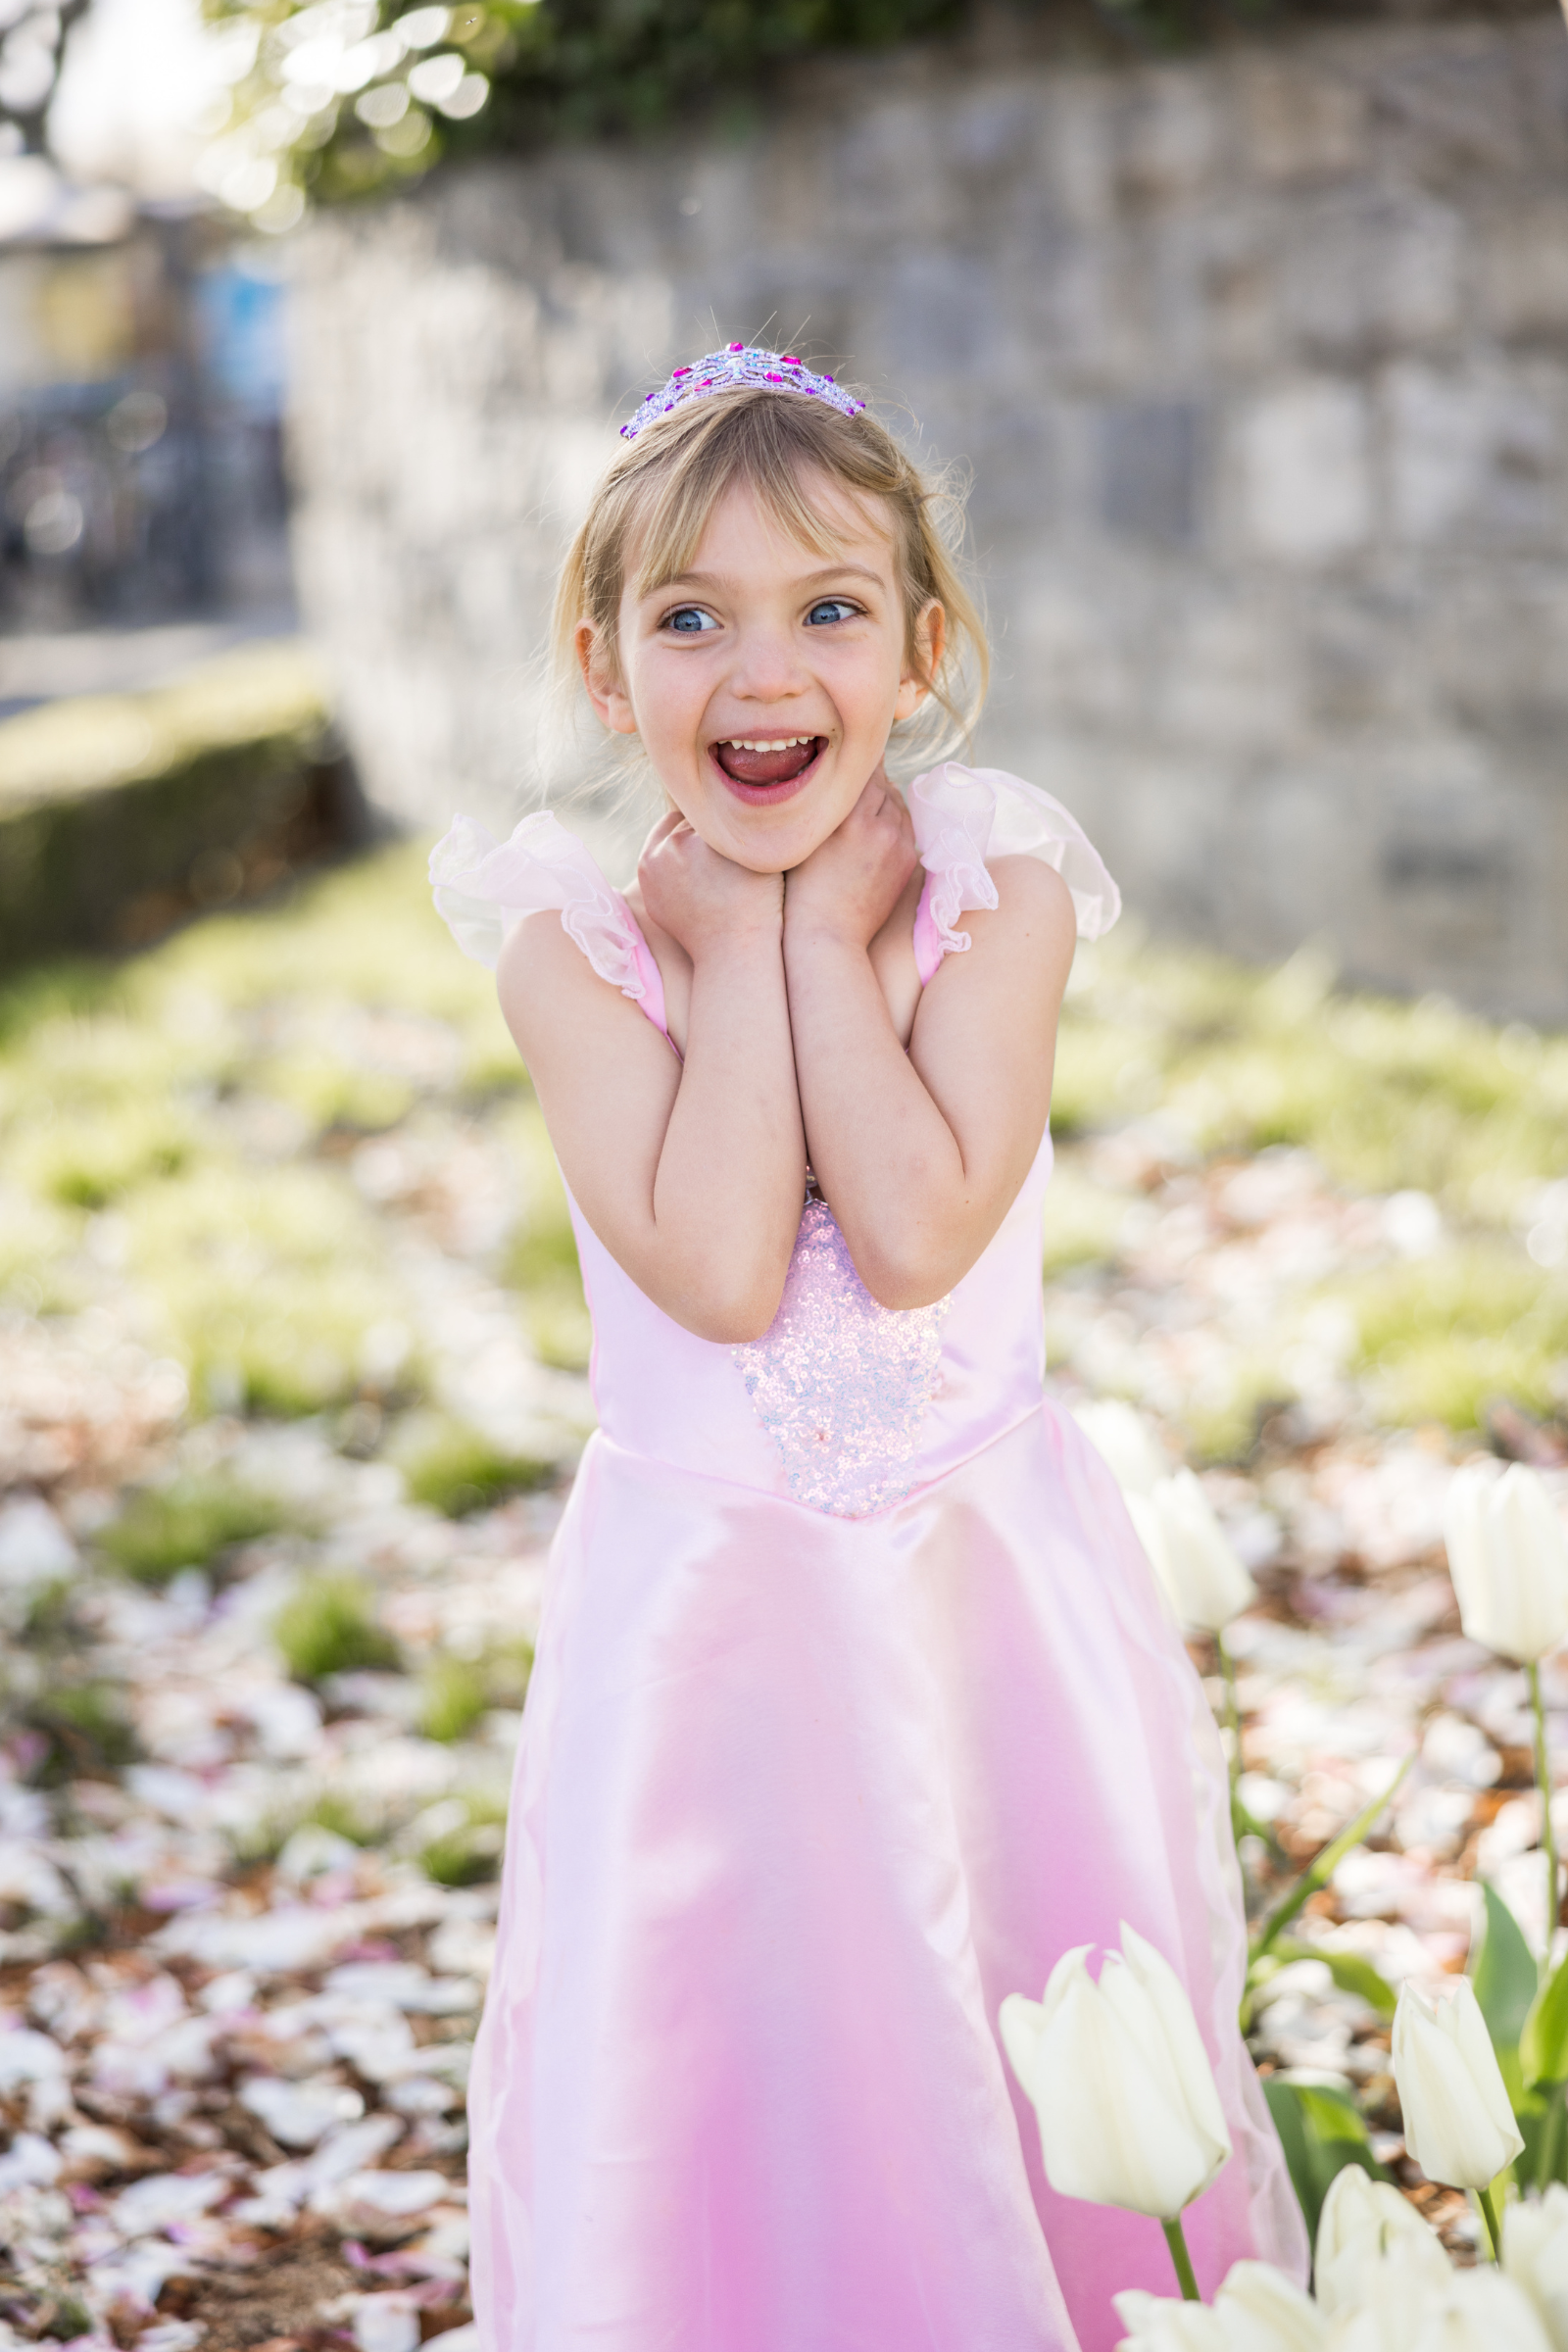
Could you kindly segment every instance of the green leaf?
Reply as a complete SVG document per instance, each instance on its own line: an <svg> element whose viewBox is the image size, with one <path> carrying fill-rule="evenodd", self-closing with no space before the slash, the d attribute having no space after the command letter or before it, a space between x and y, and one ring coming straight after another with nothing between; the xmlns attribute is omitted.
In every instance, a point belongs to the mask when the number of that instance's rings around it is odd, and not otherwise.
<svg viewBox="0 0 1568 2352"><path fill-rule="evenodd" d="M1397 1993L1372 1963L1360 1954L1289 1939L1281 1939L1273 1944L1269 1957L1285 1965L1297 1960L1319 1960L1327 1967L1336 1985L1364 1999L1381 2017L1392 2018L1396 2007Z"/></svg>
<svg viewBox="0 0 1568 2352"><path fill-rule="evenodd" d="M1259 1926L1251 1946L1254 1957L1267 1952L1316 1890L1326 1883L1342 1858L1362 1840L1396 1793L1414 1764L1418 1751L1411 1750L1385 1791L1367 1804L1319 1853Z"/></svg>
<svg viewBox="0 0 1568 2352"><path fill-rule="evenodd" d="M1531 2086L1568 2082L1568 1961L1563 1962L1545 1982L1532 2003L1519 2036L1519 2059L1523 2080Z"/></svg>
<svg viewBox="0 0 1568 2352"><path fill-rule="evenodd" d="M1484 1885L1485 1918L1483 1936L1471 1966L1472 1985L1498 2059L1518 2049L1528 2014L1538 1995L1538 1968L1534 1957L1508 1906L1490 1885Z"/></svg>
<svg viewBox="0 0 1568 2352"><path fill-rule="evenodd" d="M1389 2176L1373 2157L1364 2122L1347 2092L1326 2084L1301 2082L1288 2076L1276 2075L1264 2079L1263 2088L1311 2241L1315 2243L1321 2205L1334 2179L1348 2164L1358 2165L1374 2179L1387 2180Z"/></svg>

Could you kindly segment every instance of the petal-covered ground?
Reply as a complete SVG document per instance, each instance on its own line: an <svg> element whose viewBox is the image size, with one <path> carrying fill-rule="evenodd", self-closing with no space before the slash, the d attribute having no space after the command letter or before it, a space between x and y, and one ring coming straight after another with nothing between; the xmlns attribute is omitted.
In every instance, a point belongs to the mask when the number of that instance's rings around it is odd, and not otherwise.
<svg viewBox="0 0 1568 2352"><path fill-rule="evenodd" d="M0 2339L128 2347L466 2346L464 2079L488 1961L501 1828L549 1541L590 1415L581 1287L541 1120L480 970L464 962L429 909L416 851L401 847L323 878L271 911L212 918L126 965L36 973L0 995ZM1068 1008L1056 1090L1060 1163L1044 1233L1053 1374L1071 1400L1117 1395L1140 1404L1172 1459L1194 1461L1262 1594L1230 1635L1240 1670L1250 1878L1259 1906L1420 1749L1394 1804L1301 1914L1293 1957L1259 1989L1252 2041L1265 2068L1349 2087L1385 2160L1461 2242L1468 2217L1403 2158L1385 2014L1356 1987L1355 1954L1393 1981L1463 1967L1486 1877L1538 1936L1546 1903L1524 1676L1461 1639L1440 1535L1452 1465L1486 1447L1534 1461L1568 1500L1568 1045L1475 1021L1437 1002L1399 1007L1340 993L1311 954L1267 976L1132 941L1087 957ZM1547 1703L1568 1712L1568 1677L1546 1666Z"/></svg>

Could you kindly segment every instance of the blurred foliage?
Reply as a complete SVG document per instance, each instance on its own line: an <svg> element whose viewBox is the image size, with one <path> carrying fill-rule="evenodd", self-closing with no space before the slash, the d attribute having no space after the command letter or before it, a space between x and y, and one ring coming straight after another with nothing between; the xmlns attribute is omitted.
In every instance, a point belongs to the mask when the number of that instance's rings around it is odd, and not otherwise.
<svg viewBox="0 0 1568 2352"><path fill-rule="evenodd" d="M417 1858L427 1877L437 1884L458 1888L497 1877L504 1847L507 1807L504 1795L476 1792L446 1799L426 1817L429 1833L419 1848Z"/></svg>
<svg viewBox="0 0 1568 2352"><path fill-rule="evenodd" d="M398 1646L377 1619L373 1590L354 1573L326 1571L302 1577L275 1619L272 1636L294 1681L315 1685L337 1673L395 1668L399 1663Z"/></svg>
<svg viewBox="0 0 1568 2352"><path fill-rule="evenodd" d="M101 1680L55 1680L18 1712L28 1754L26 1778L40 1787L55 1788L74 1780L110 1777L137 1759L140 1753L123 1686Z"/></svg>
<svg viewBox="0 0 1568 2352"><path fill-rule="evenodd" d="M586 1364L591 1335L566 1199L537 1102L497 1008L491 974L459 955L430 906L421 845L399 844L296 885L270 907L219 912L121 963L59 962L0 984L0 1312L111 1319L109 1337L179 1365L194 1413L339 1414L350 1449L390 1458L421 1500L457 1515L555 1473L531 1432L512 1452L439 1405L416 1268L432 1240L511 1291L524 1332L543 1362L575 1370ZM1135 1260L1155 1211L1137 1173L1110 1183L1086 1139L1133 1129L1142 1137L1127 1165L1193 1171L1272 1149L1305 1152L1349 1195L1417 1195L1415 1247L1401 1255L1369 1211L1370 1254L1302 1277L1290 1315L1337 1317L1348 1373L1382 1418L1468 1427L1499 1396L1538 1414L1561 1412L1568 1393L1568 1040L1485 1021L1434 997L1408 1004L1343 991L1327 956L1308 949L1266 975L1200 951L1148 943L1130 925L1081 956L1062 1019L1053 1118L1059 1160L1045 1211L1044 1267L1062 1295ZM1212 1459L1245 1455L1263 1410L1293 1395L1289 1315L1245 1353L1194 1367L1180 1410L1188 1444ZM128 1573L155 1577L200 1555L205 1539L148 1525ZM468 1211L470 1170L495 1193L479 1239L452 1241Z"/></svg>
<svg viewBox="0 0 1568 2352"><path fill-rule="evenodd" d="M302 639L287 639L251 646L202 663L185 678L139 693L63 698L9 718L0 731L0 810L65 795L79 796L165 771L211 753L289 736L313 743L325 726L329 688L319 658Z"/></svg>
<svg viewBox="0 0 1568 2352"><path fill-rule="evenodd" d="M456 1518L489 1506L505 1495L548 1483L557 1473L558 1464L508 1451L476 1430L447 1415L416 1413L406 1416L388 1452L403 1473L410 1497Z"/></svg>
<svg viewBox="0 0 1568 2352"><path fill-rule="evenodd" d="M489 1707L484 1679L475 1664L458 1657L442 1656L432 1661L421 1678L417 1728L425 1738L448 1744L462 1740L477 1725Z"/></svg>
<svg viewBox="0 0 1568 2352"><path fill-rule="evenodd" d="M267 229L285 229L298 219L308 193L328 200L369 193L425 171L443 155L523 150L550 140L653 130L698 102L757 97L781 66L820 51L874 49L960 24L966 0L459 0L456 6L383 7L375 1L208 0L208 18L222 30L232 97L205 164L212 192Z"/></svg>
<svg viewBox="0 0 1568 2352"><path fill-rule="evenodd" d="M185 1567L205 1568L226 1549L276 1532L289 1525L294 1515L280 1499L228 1478L212 1475L178 1478L167 1486L134 1492L120 1516L101 1531L96 1541L112 1561L135 1582L161 1586Z"/></svg>
<svg viewBox="0 0 1568 2352"><path fill-rule="evenodd" d="M405 1122L431 1101L462 1110L527 1085L483 971L458 955L430 906L421 851L410 845L315 878L267 909L215 915L122 964L57 963L0 985L0 1304L34 1313L74 1312L123 1280L147 1302L141 1337L184 1371L195 1409L309 1413L366 1396L383 1406L416 1398L426 1379L381 1219L344 1162L358 1142Z"/></svg>
<svg viewBox="0 0 1568 2352"><path fill-rule="evenodd" d="M531 1100L516 1106L501 1127L521 1188L518 1220L501 1267L502 1277L522 1296L528 1337L541 1361L575 1372L586 1368L591 1351L592 1332L566 1196L539 1104Z"/></svg>
<svg viewBox="0 0 1568 2352"><path fill-rule="evenodd" d="M1306 1149L1345 1186L1373 1194L1418 1191L1431 1195L1455 1221L1512 1229L1540 1188L1568 1174L1568 1041L1514 1024L1501 1028L1436 997L1408 1004L1338 992L1332 959L1308 947L1267 976L1204 951L1152 945L1130 927L1082 956L1062 1020L1052 1123L1058 1138L1155 1113L1185 1148L1202 1157L1249 1155L1276 1145Z"/></svg>

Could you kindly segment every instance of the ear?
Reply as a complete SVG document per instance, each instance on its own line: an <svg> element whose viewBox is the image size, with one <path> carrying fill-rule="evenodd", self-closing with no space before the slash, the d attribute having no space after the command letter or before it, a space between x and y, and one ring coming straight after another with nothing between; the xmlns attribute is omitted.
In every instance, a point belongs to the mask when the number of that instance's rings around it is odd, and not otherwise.
<svg viewBox="0 0 1568 2352"><path fill-rule="evenodd" d="M600 720L607 730L631 736L639 732L632 707L598 625L585 619L577 624L572 640L588 696Z"/></svg>
<svg viewBox="0 0 1568 2352"><path fill-rule="evenodd" d="M946 641L946 613L941 603L933 599L918 617L913 634L917 665L906 668L901 680L895 710L895 721L910 717L930 692L929 680L939 671Z"/></svg>

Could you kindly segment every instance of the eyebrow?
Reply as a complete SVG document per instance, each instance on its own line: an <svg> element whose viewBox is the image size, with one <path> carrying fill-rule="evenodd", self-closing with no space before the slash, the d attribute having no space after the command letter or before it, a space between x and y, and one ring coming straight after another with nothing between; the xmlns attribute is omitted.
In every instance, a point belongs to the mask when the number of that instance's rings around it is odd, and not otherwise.
<svg viewBox="0 0 1568 2352"><path fill-rule="evenodd" d="M796 584L802 588L850 576L864 580L876 586L886 585L884 575L870 567L846 562L802 576ZM647 592L649 597L666 594L672 589L692 587L721 587L724 583L722 575L689 571L673 576Z"/></svg>

